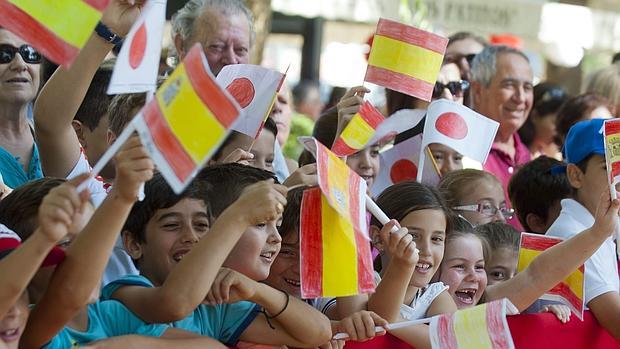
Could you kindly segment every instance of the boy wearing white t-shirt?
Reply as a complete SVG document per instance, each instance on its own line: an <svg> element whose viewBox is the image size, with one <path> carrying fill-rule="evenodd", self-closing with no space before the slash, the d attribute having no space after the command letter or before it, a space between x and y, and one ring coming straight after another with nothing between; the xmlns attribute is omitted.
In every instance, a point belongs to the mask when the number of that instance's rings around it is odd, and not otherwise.
<svg viewBox="0 0 620 349"><path fill-rule="evenodd" d="M567 177L572 188L572 198L561 200L561 211L559 216L545 234L567 239L592 226L594 222L594 215L599 197L604 191L609 190L605 157L604 141L602 131L604 119L594 119L577 123L569 130L564 147ZM610 236L585 264L585 301L588 307L601 325L618 340L620 340L620 287L616 249L614 238Z"/></svg>

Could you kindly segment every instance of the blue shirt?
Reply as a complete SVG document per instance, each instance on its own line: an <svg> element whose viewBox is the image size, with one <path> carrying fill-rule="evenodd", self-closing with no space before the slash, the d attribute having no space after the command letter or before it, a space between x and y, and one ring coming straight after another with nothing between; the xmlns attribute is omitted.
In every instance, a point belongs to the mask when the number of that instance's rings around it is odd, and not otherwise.
<svg viewBox="0 0 620 349"><path fill-rule="evenodd" d="M38 149L36 143L34 143L31 159L27 171L24 171L23 167L18 158L1 147L0 148L0 172L2 175L3 180L6 185L14 189L28 182L36 179L43 178Z"/></svg>
<svg viewBox="0 0 620 349"><path fill-rule="evenodd" d="M184 319L170 324L174 327L213 338L229 346L234 346L238 342L241 335L252 322L259 312L260 307L254 303L243 301L231 304L225 304L213 306L201 304L194 312ZM112 294L122 286L129 286L154 287L151 281L141 275L128 275L120 279L114 281L105 286L102 291L101 299L106 300L111 299Z"/></svg>
<svg viewBox="0 0 620 349"><path fill-rule="evenodd" d="M113 300L94 303L88 306L88 328L86 332L81 332L71 328L66 327L51 340L43 349L65 349L76 348L91 342L112 337L133 334L155 337L159 337L170 327L163 324L146 324L136 316L120 302Z"/></svg>

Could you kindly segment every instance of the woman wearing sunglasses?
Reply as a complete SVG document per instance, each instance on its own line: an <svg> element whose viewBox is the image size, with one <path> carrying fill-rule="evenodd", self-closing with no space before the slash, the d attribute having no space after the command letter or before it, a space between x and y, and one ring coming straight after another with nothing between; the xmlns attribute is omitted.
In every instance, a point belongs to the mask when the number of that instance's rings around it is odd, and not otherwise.
<svg viewBox="0 0 620 349"><path fill-rule="evenodd" d="M34 48L12 33L0 27L0 172L7 186L15 188L33 179L41 178L42 174L37 147L34 141L33 129L28 119L28 106L35 99L39 85L39 71L41 56Z"/></svg>

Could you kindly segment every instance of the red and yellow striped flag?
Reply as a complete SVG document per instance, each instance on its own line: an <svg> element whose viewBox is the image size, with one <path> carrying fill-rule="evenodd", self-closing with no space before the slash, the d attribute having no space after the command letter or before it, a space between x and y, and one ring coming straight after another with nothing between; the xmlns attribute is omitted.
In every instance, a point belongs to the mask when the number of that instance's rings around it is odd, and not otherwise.
<svg viewBox="0 0 620 349"><path fill-rule="evenodd" d="M430 339L433 348L452 349L513 349L514 345L505 315L512 315L517 313L513 306L506 298L469 308L462 309L455 312L433 317L430 324Z"/></svg>
<svg viewBox="0 0 620 349"><path fill-rule="evenodd" d="M375 287L373 277L373 271L370 244L364 233L348 220L337 212L329 203L319 187L305 190L302 201L300 231L301 269L301 288L302 298L335 297L374 292ZM359 202L354 201L350 210L359 210Z"/></svg>
<svg viewBox="0 0 620 349"><path fill-rule="evenodd" d="M449 39L404 24L380 18L373 40L366 73L365 80L427 101L431 100L433 90L441 65L447 44Z"/></svg>
<svg viewBox="0 0 620 349"><path fill-rule="evenodd" d="M540 298L565 303L578 318L583 320L584 302L584 295L585 265L582 265L564 280L547 292ZM517 271L521 272L539 255L547 249L563 241L563 239L536 234L522 233L521 238L518 263Z"/></svg>
<svg viewBox="0 0 620 349"><path fill-rule="evenodd" d="M207 66L207 62L200 44L195 44L182 62L157 92L155 97L144 107L140 115L135 118L133 122L151 156L170 185L177 193L181 192L201 167L217 149L229 133L231 127L240 114L239 108L229 95L218 85Z"/></svg>
<svg viewBox="0 0 620 349"><path fill-rule="evenodd" d="M57 63L67 66L71 64L92 33L93 29L101 18L103 11L110 0L0 0L0 26L16 34L36 48L47 58Z"/></svg>
<svg viewBox="0 0 620 349"><path fill-rule="evenodd" d="M362 105L358 113L356 113L344 129L332 147L332 152L341 157L348 156L353 154L364 148L373 137L377 128L386 118L369 102L365 101Z"/></svg>

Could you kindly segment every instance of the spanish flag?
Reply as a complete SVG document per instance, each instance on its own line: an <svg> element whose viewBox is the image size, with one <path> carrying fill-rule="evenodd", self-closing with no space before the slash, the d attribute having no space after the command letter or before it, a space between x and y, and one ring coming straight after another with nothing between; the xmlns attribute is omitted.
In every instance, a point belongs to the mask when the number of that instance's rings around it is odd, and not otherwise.
<svg viewBox="0 0 620 349"><path fill-rule="evenodd" d="M344 129L332 147L332 152L341 157L348 156L353 154L367 146L369 142L373 137L377 128L386 119L370 102L366 101L362 105L358 113L356 113Z"/></svg>
<svg viewBox="0 0 620 349"><path fill-rule="evenodd" d="M583 320L584 302L584 295L585 265L582 265L563 281L547 292L539 298L554 301L559 301L566 304L579 319ZM536 234L522 233L521 238L517 271L521 272L539 255L547 249L563 241L563 239Z"/></svg>
<svg viewBox="0 0 620 349"><path fill-rule="evenodd" d="M360 230L346 218L342 216L332 207L320 188L311 188L304 192L301 208L300 236L301 264L301 290L302 298L332 297L345 296L374 292L373 270L370 243L366 237L364 232ZM359 203L352 202L351 211L356 211L360 210Z"/></svg>
<svg viewBox="0 0 620 349"><path fill-rule="evenodd" d="M229 133L229 130L240 114L239 108L230 95L217 84L207 65L207 62L200 44L195 44L182 62L157 92L155 97L144 107L140 115L135 118L133 123L156 164L175 192L180 193L202 166L217 149Z"/></svg>
<svg viewBox="0 0 620 349"><path fill-rule="evenodd" d="M71 64L92 33L104 10L109 0L0 0L0 26L14 33L32 45L47 58L66 67Z"/></svg>
<svg viewBox="0 0 620 349"><path fill-rule="evenodd" d="M379 85L428 101L431 100L433 90L441 65L447 44L449 39L419 29L396 22L380 18L373 40L368 62L368 66L364 80Z"/></svg>
<svg viewBox="0 0 620 349"><path fill-rule="evenodd" d="M514 349L514 345L508 324L505 315L514 315L518 311L506 298L494 301L469 308L462 309L452 313L443 314L432 318L429 329L432 348L453 349Z"/></svg>

